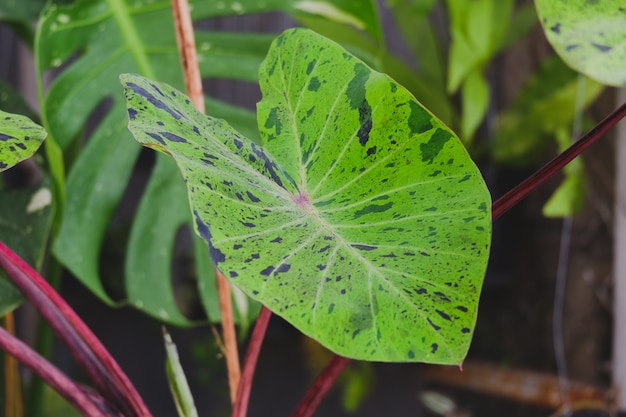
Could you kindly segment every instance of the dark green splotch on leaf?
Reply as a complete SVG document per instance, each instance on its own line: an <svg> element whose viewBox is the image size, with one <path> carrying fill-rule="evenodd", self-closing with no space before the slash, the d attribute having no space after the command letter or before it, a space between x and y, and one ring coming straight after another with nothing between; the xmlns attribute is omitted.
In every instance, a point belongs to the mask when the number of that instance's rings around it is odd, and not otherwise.
<svg viewBox="0 0 626 417"><path fill-rule="evenodd" d="M165 106L186 117L180 120L126 88L128 107L138 110L129 127L139 142L167 153L175 159L185 179L198 230L219 260L218 269L239 288L333 351L352 358L382 361L412 361L459 364L466 354L473 330L490 241L490 198L482 178L458 139L417 103L410 93L386 76L371 70L336 44L308 30L288 30L273 44L259 74L263 99L258 105L258 121L264 147L258 147L220 120L201 115L170 87L159 84ZM165 147L149 135L166 129L155 125L154 119L164 122L170 132L186 139L188 143L166 141ZM121 80L151 87L148 80L126 75ZM211 166L199 162L205 153L216 156ZM315 91L308 88L315 77L320 83ZM280 137L275 133L280 122Z"/></svg>
<svg viewBox="0 0 626 417"><path fill-rule="evenodd" d="M282 122L279 118L277 113L279 109L275 108L270 111L270 112L266 121L263 128L269 129L273 129L274 133L271 137L271 139L278 137L282 131Z"/></svg>
<svg viewBox="0 0 626 417"><path fill-rule="evenodd" d="M432 135L428 142L420 144L420 148L422 155L422 162L432 163L435 158L439 155L443 148L446 143L452 138L452 134L448 131L442 128L438 128Z"/></svg>
<svg viewBox="0 0 626 417"><path fill-rule="evenodd" d="M431 118L433 116L416 102L408 102L411 109L409 118L408 123L412 133L417 134L424 133L432 129Z"/></svg>

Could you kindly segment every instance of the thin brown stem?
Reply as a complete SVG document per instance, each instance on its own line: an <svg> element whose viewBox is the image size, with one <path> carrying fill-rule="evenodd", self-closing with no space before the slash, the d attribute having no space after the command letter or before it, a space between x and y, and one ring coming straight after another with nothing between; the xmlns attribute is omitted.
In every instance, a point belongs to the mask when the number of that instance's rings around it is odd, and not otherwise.
<svg viewBox="0 0 626 417"><path fill-rule="evenodd" d="M339 375L350 361L350 359L337 355L335 355L328 363L324 369L310 387L290 417L311 417L319 405L321 401L332 386Z"/></svg>
<svg viewBox="0 0 626 417"><path fill-rule="evenodd" d="M232 414L233 417L245 417L247 413L252 383L258 358L272 312L263 305L255 324L255 326L250 338L244 361L243 371L239 386L237 391L237 395Z"/></svg>
<svg viewBox="0 0 626 417"><path fill-rule="evenodd" d="M10 417L10 416L19 417L23 416L23 402L21 386L21 382L18 370L18 364L14 357L6 353L4 362L5 382L5 416ZM15 335L14 317L12 312L8 312L3 318L5 330L12 335Z"/></svg>
<svg viewBox="0 0 626 417"><path fill-rule="evenodd" d="M586 134L567 149L549 162L527 179L515 187L495 202L492 207L492 217L494 220L498 218L542 184L550 178L604 135L604 133L626 116L626 102L617 109L611 113Z"/></svg>
<svg viewBox="0 0 626 417"><path fill-rule="evenodd" d="M236 400L238 387L241 379L241 375L235 326L233 318L230 287L228 282L219 270L215 269L218 292L218 296L220 304L221 319L225 348L226 349L225 356L226 361L230 393L231 403L234 404Z"/></svg>
<svg viewBox="0 0 626 417"><path fill-rule="evenodd" d="M0 265L7 273L12 282L17 286L47 322L59 338L66 346L76 361L90 378L101 394L124 413L129 416L147 417L151 415L134 387L117 363L91 331L69 306L40 275L5 245L0 241Z"/></svg>
<svg viewBox="0 0 626 417"><path fill-rule="evenodd" d="M205 113L204 97L201 77L198 64L193 27L187 0L171 0L176 30L176 34L187 94L200 112ZM225 348L225 354L229 384L231 403L235 403L241 374L237 341L232 308L231 293L228 281L216 268L215 270Z"/></svg>
<svg viewBox="0 0 626 417"><path fill-rule="evenodd" d="M187 94L196 107L200 112L205 113L205 108L202 83L197 57L194 32L188 2L187 0L171 0L176 36L184 78L185 85Z"/></svg>
<svg viewBox="0 0 626 417"><path fill-rule="evenodd" d="M3 328L0 326L0 347L27 367L34 373L44 380L76 409L86 416L100 417L107 417L107 414L101 411L90 397L85 394L83 389L66 376L29 347Z"/></svg>

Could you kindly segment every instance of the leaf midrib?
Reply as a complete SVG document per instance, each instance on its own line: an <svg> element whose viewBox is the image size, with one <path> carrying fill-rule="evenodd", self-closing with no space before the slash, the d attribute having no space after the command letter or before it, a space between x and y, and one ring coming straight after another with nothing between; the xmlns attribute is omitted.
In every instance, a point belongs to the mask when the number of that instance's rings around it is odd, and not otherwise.
<svg viewBox="0 0 626 417"><path fill-rule="evenodd" d="M112 11L114 20L116 21L127 47L130 51L132 56L138 67L140 73L145 76L152 79L157 79L154 71L147 57L146 48L139 36L136 26L132 21L130 15L130 11L124 0L106 0Z"/></svg>

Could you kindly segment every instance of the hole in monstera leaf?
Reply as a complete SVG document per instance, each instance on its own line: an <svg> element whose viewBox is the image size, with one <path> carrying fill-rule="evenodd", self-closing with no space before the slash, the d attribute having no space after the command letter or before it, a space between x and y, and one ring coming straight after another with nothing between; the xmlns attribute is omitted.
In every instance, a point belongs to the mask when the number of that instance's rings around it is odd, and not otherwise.
<svg viewBox="0 0 626 417"><path fill-rule="evenodd" d="M102 239L99 260L99 272L103 286L109 295L115 300L121 300L126 298L124 281L126 256L128 248L128 243L134 218L142 196L147 186L152 169L155 163L156 154L146 149L142 149L135 163L133 170L119 204L113 212Z"/></svg>

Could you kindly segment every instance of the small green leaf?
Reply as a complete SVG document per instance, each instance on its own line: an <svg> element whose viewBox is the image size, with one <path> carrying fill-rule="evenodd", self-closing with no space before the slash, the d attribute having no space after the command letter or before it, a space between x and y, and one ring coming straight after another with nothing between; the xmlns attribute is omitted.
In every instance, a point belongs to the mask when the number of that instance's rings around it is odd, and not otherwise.
<svg viewBox="0 0 626 417"><path fill-rule="evenodd" d="M34 123L28 118L24 116L4 112L0 110L0 172L5 170L30 157L36 152L47 135L47 132L40 126Z"/></svg>
<svg viewBox="0 0 626 417"><path fill-rule="evenodd" d="M585 198L585 178L584 173L573 175L568 175L559 186L544 206L542 211L545 217L554 217L559 218L573 215L580 211L583 206Z"/></svg>
<svg viewBox="0 0 626 417"><path fill-rule="evenodd" d="M477 129L483 120L487 111L489 102L489 85L480 70L473 70L464 81L462 87L462 105L463 111L461 125L461 138L466 145L470 143Z"/></svg>
<svg viewBox="0 0 626 417"><path fill-rule="evenodd" d="M582 208L584 204L586 194L585 179L585 170L582 158L576 158L562 170L565 178L546 203L543 208L543 214L547 217L555 217L559 218L573 215L579 212ZM567 127L562 127L556 131L556 136L560 152L562 152L571 145L572 138Z"/></svg>
<svg viewBox="0 0 626 417"><path fill-rule="evenodd" d="M491 224L490 197L481 175L456 137L399 85L383 74L375 72L336 44L308 30L289 30L275 40L261 69L262 100L258 106L259 127L265 148L256 145L222 121L199 114L185 96L167 85L132 75L123 75L131 131L139 143L173 156L185 179L198 233L208 242L213 261L226 277L248 294L338 354L361 359L459 364L467 353L476 317L477 305L489 250Z"/></svg>
<svg viewBox="0 0 626 417"><path fill-rule="evenodd" d="M182 417L197 417L198 415L195 405L184 371L180 362L176 346L173 342L170 335L164 327L163 334L167 357L166 360L166 372L171 390L179 416Z"/></svg>
<svg viewBox="0 0 626 417"><path fill-rule="evenodd" d="M477 69L482 70L489 60L502 46L509 28L514 2L510 0L447 0L447 4L450 17L450 31L452 39L450 47L450 54L448 70L448 92L453 93L458 89L464 79L473 71Z"/></svg>
<svg viewBox="0 0 626 417"><path fill-rule="evenodd" d="M577 0L562 1L546 0L536 0L535 5L546 36L561 58L571 67L593 79L606 85L619 86L626 86L626 3L622 0L605 0L601 1Z"/></svg>

